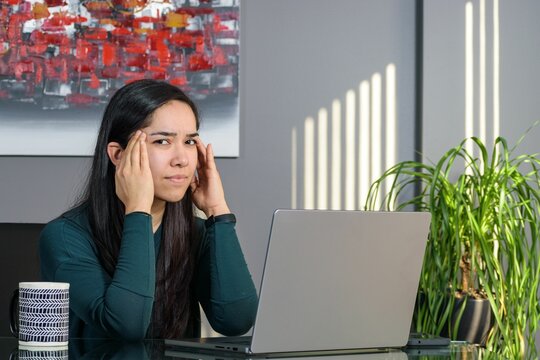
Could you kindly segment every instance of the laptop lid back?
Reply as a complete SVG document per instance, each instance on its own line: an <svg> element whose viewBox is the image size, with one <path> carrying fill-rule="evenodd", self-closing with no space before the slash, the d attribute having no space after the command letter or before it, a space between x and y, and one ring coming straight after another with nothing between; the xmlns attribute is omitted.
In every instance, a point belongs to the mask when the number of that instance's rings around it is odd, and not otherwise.
<svg viewBox="0 0 540 360"><path fill-rule="evenodd" d="M260 297L251 346L251 353L262 353L331 350L362 348L401 347L407 343L429 226L430 214L417 212L373 212L351 211L295 210L275 210L260 292Z"/></svg>

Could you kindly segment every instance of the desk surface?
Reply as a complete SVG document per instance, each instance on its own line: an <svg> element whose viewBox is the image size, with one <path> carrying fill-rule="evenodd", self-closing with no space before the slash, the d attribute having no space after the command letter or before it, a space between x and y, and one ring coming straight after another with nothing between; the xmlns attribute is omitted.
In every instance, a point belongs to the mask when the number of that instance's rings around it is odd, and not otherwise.
<svg viewBox="0 0 540 360"><path fill-rule="evenodd" d="M18 349L18 342L15 338L0 337L0 360L7 359L67 359L71 360L82 359L119 359L142 360L182 359L189 360L224 360L249 359L249 357L227 356L205 353L205 354L166 348L162 340L149 340L141 342L125 343L106 340L70 339L68 350L60 353L32 352ZM295 359L304 360L313 359L322 360L377 360L438 359L476 359L480 358L491 359L502 359L492 354L488 354L485 350L470 346L454 344L448 347L438 348L411 348L380 353L366 354L332 355L313 357L299 357Z"/></svg>

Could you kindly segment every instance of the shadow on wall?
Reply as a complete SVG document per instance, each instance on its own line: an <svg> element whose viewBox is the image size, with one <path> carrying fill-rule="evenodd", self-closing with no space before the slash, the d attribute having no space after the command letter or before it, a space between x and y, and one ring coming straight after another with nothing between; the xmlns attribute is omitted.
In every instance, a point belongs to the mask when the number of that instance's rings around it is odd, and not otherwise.
<svg viewBox="0 0 540 360"><path fill-rule="evenodd" d="M9 325L9 302L13 291L18 287L18 283L24 281L40 281L38 244L39 236L44 224L22 224L4 223L0 225L0 274L3 274L0 278L0 336L11 336Z"/></svg>
<svg viewBox="0 0 540 360"><path fill-rule="evenodd" d="M363 209L371 183L380 177L383 171L396 164L397 152L397 125L396 66L388 63L383 77L379 72L374 73L369 80L365 80L360 83L357 90L353 89L347 91L344 100L338 99L333 100L330 110L323 108L319 110L316 121L313 117L308 117L304 120L303 129L293 128L291 134L291 207L309 209L354 210Z"/></svg>

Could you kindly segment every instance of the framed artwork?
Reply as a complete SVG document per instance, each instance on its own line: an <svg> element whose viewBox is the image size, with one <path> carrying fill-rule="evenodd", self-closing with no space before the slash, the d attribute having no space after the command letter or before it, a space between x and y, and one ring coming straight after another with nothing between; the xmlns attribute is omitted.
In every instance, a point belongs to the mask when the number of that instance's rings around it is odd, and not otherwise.
<svg viewBox="0 0 540 360"><path fill-rule="evenodd" d="M201 115L201 136L206 143L213 143L217 156L234 157L239 155L239 105L238 86L239 64L239 0L0 0L0 155L57 156L85 156L92 155L97 133L105 105L117 89L134 80L149 78L166 81L184 90L199 106Z"/></svg>

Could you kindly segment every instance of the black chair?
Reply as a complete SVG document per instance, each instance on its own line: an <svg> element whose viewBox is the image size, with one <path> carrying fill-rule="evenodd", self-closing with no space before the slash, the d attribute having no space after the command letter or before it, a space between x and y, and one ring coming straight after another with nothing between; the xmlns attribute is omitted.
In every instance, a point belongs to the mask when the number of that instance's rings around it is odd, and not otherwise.
<svg viewBox="0 0 540 360"><path fill-rule="evenodd" d="M2 223L0 226L0 311L0 336L11 336L9 325L9 302L14 289L18 288L18 283L24 281L40 281L40 269L38 247L39 235L45 224L26 224Z"/></svg>

